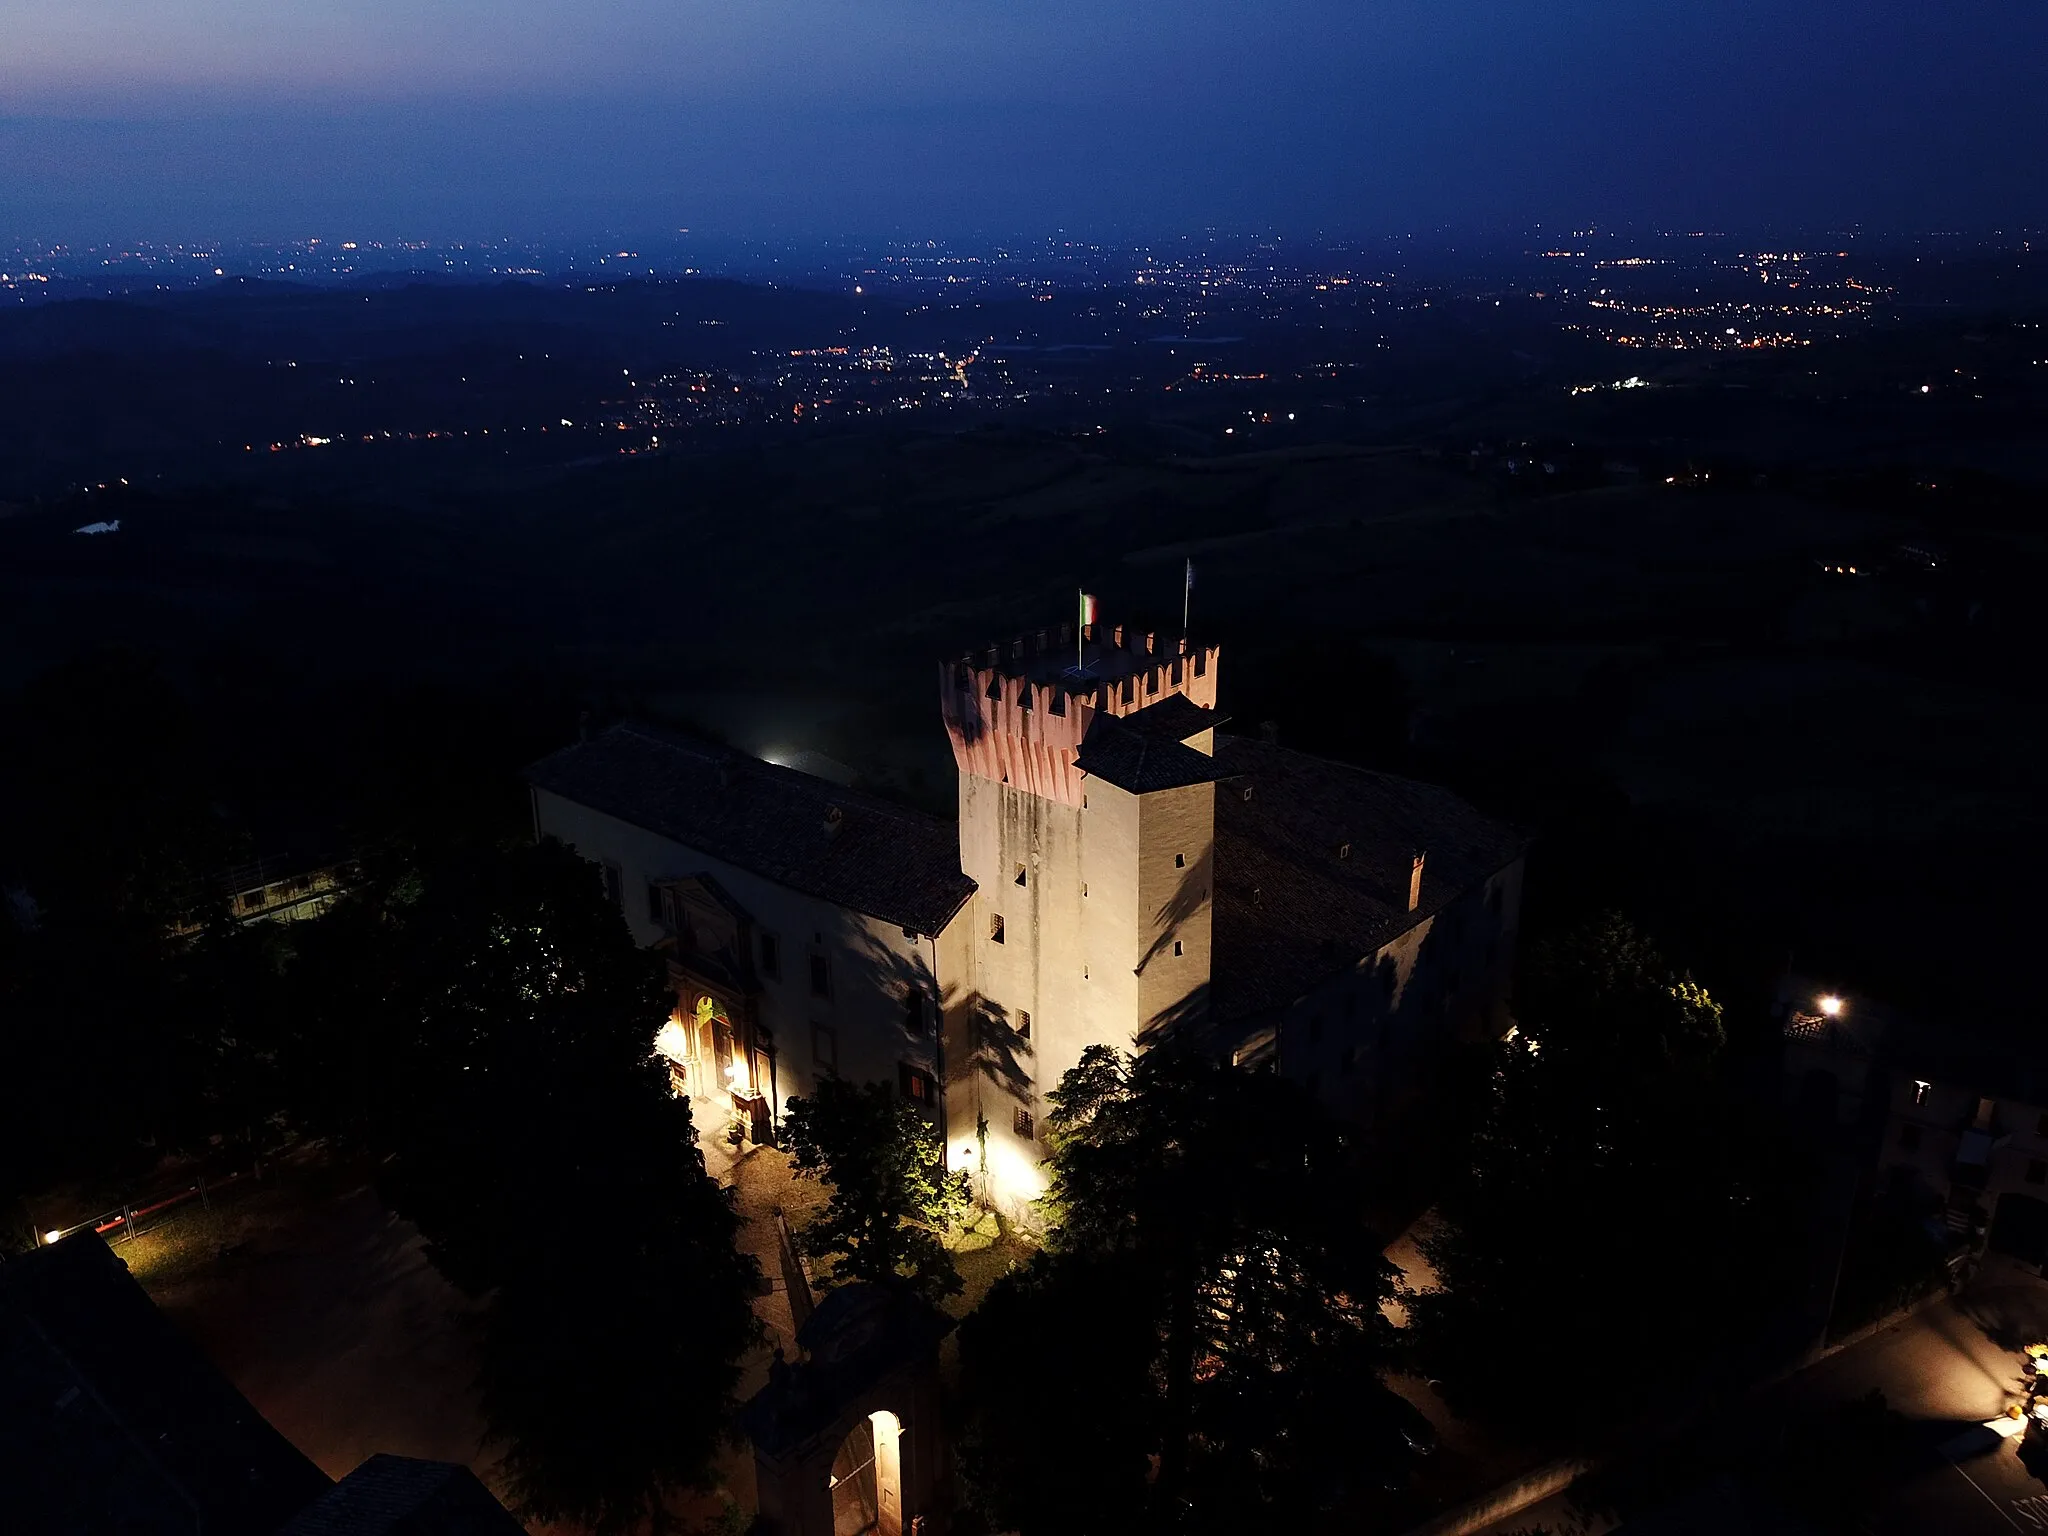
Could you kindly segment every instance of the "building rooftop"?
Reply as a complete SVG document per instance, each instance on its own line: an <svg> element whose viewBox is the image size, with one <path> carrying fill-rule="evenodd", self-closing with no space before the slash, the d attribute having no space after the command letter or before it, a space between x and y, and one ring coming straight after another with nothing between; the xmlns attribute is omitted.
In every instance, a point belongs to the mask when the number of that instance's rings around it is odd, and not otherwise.
<svg viewBox="0 0 2048 1536"><path fill-rule="evenodd" d="M1099 713L1091 723L1075 763L1081 771L1136 794L1195 785L1228 777L1231 770L1220 765L1217 759L1186 744L1180 729L1193 715L1213 719L1216 712L1199 707L1178 694L1124 718ZM1187 737L1211 728L1206 724L1195 724L1184 733ZM1177 698L1186 708L1167 708Z"/></svg>
<svg viewBox="0 0 2048 1536"><path fill-rule="evenodd" d="M1212 1016L1219 1024L1287 1005L1439 911L1458 894L1497 873L1524 854L1528 838L1440 787L1337 763L1248 738L1218 735L1214 761L1234 779L1217 791ZM1425 854L1420 903L1407 910L1414 854Z"/></svg>
<svg viewBox="0 0 2048 1536"><path fill-rule="evenodd" d="M963 906L976 886L961 870L954 825L712 742L629 721L544 759L526 770L528 783L678 842L695 851L812 896L923 934L937 934Z"/></svg>
<svg viewBox="0 0 2048 1536"><path fill-rule="evenodd" d="M0 1263L0 1487L6 1488L0 1528L30 1532L121 1532L131 1536L270 1536L289 1516L329 1490L329 1479L269 1424L154 1305L103 1240L87 1231Z"/></svg>
<svg viewBox="0 0 2048 1536"><path fill-rule="evenodd" d="M524 1536L524 1528L498 1502L466 1466L379 1453L363 1463L283 1527L276 1536Z"/></svg>

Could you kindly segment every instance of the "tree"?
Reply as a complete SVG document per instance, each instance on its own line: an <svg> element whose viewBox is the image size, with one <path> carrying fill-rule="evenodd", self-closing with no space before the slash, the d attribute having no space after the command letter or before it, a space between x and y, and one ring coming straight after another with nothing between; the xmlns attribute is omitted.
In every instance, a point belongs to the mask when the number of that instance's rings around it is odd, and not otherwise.
<svg viewBox="0 0 2048 1536"><path fill-rule="evenodd" d="M670 1493L707 1483L738 1380L738 1360L759 1333L751 1305L759 1268L736 1248L739 1220L729 1195L707 1177L686 1100L673 1096L650 1050L670 1005L654 961L634 945L595 868L556 842L533 846L453 852L422 871L389 873L362 896L321 918L301 955L314 985L362 965L342 994L348 1021L309 999L308 1014L343 1073L340 1093L313 1101L311 1114L352 1132L388 1160L380 1183L391 1206L420 1227L437 1268L485 1304L481 1382L485 1414L524 1514L614 1533L661 1525Z"/></svg>
<svg viewBox="0 0 2048 1536"><path fill-rule="evenodd" d="M1498 1048L1467 1171L1440 1204L1441 1223L1422 1245L1438 1283L1412 1300L1410 1312L1422 1357L1463 1410L1482 1412L1500 1399L1500 1362L1513 1360L1518 1380L1540 1383L1546 1424L1571 1436L1623 1412L1637 1394L1645 1362L1657 1360L1667 1390L1692 1376L1689 1366L1735 1362L1769 1296L1759 1258L1772 1251L1766 1194L1772 1137L1748 1116L1721 1076L1721 1012L1701 987L1673 969L1625 919L1610 915L1531 955L1515 1034Z"/></svg>
<svg viewBox="0 0 2048 1536"><path fill-rule="evenodd" d="M915 1105L896 1096L886 1082L860 1085L827 1076L810 1098L790 1098L786 1112L786 1145L797 1175L823 1179L832 1190L825 1210L799 1233L796 1241L809 1256L832 1259L835 1278L907 1284L931 1300L961 1292L962 1280L941 1238L969 1207L968 1175L946 1170L946 1149L934 1126Z"/></svg>
<svg viewBox="0 0 2048 1536"><path fill-rule="evenodd" d="M1404 1475L1413 1413L1381 1383L1396 1342L1380 1304L1392 1294L1393 1274L1365 1220L1353 1155L1339 1127L1298 1087L1273 1075L1244 1073L1168 1046L1135 1059L1092 1046L1053 1094L1047 1248L998 1284L961 1332L971 1422L966 1457L982 1511L999 1527L1038 1531L1275 1528L1352 1495L1372 1496Z"/></svg>

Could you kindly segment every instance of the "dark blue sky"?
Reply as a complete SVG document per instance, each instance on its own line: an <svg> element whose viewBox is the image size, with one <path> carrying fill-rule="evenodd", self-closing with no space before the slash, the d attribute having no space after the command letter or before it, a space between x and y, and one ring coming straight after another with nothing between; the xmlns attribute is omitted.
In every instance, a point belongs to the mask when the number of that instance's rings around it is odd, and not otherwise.
<svg viewBox="0 0 2048 1536"><path fill-rule="evenodd" d="M1910 229L2048 226L2048 2L2026 0L945 0L0 0L0 235L59 237L469 237L691 228L733 234L1167 233L1197 227L1364 234L1589 221L1730 229L1865 224Z"/></svg>

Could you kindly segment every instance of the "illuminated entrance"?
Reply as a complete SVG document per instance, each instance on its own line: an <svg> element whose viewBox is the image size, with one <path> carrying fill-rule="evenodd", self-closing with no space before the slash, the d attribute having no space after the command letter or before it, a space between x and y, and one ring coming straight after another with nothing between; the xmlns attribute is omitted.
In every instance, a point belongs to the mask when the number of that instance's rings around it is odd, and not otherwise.
<svg viewBox="0 0 2048 1536"><path fill-rule="evenodd" d="M944 1536L948 1471L938 1368L938 1346L953 1324L943 1313L907 1293L856 1282L828 1292L798 1331L801 1359L772 1366L768 1383L747 1405L741 1417L754 1451L761 1531L780 1536Z"/></svg>
<svg viewBox="0 0 2048 1536"><path fill-rule="evenodd" d="M833 1497L833 1536L902 1536L901 1422L892 1411L879 1410L856 1423L843 1442L832 1467L831 1486Z"/></svg>

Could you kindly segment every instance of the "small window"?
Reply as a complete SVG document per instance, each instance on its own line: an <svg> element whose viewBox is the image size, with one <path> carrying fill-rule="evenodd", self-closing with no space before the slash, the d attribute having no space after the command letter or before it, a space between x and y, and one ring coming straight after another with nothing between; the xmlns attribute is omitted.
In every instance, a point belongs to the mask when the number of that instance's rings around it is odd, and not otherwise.
<svg viewBox="0 0 2048 1536"><path fill-rule="evenodd" d="M1923 1103L1931 1086L1929 1082L1922 1080L1915 1080L1914 1085L1915 1090L1913 1100L1914 1105L1919 1105Z"/></svg>
<svg viewBox="0 0 2048 1536"><path fill-rule="evenodd" d="M1921 1127L1913 1122L1901 1125L1899 1141L1901 1147L1908 1151L1917 1151L1921 1144Z"/></svg>
<svg viewBox="0 0 2048 1536"><path fill-rule="evenodd" d="M1183 946L1182 941L1175 940L1173 944L1173 952L1174 956L1179 957L1183 955Z"/></svg>
<svg viewBox="0 0 2048 1536"><path fill-rule="evenodd" d="M922 989L913 987L906 992L903 1002L903 1025L907 1032L921 1038L926 1032L926 1018L925 995Z"/></svg>
<svg viewBox="0 0 2048 1536"><path fill-rule="evenodd" d="M836 1042L836 1034L831 1028L815 1023L811 1026L814 1063L822 1071L829 1074L836 1074L838 1069Z"/></svg>
<svg viewBox="0 0 2048 1536"><path fill-rule="evenodd" d="M1019 863L1015 865L1014 879L1013 883L1019 887L1025 887L1027 883L1027 869L1025 864Z"/></svg>
<svg viewBox="0 0 2048 1536"><path fill-rule="evenodd" d="M809 957L810 987L813 996L828 999L832 996L831 971L828 957L821 954L814 954Z"/></svg>
<svg viewBox="0 0 2048 1536"><path fill-rule="evenodd" d="M1000 915L991 916L989 935L991 943L1003 944L1005 940L1004 918Z"/></svg>
<svg viewBox="0 0 2048 1536"><path fill-rule="evenodd" d="M646 887L649 920L654 923L665 925L666 917L664 893L659 885L649 882Z"/></svg>
<svg viewBox="0 0 2048 1536"><path fill-rule="evenodd" d="M1088 887L1085 881L1081 885L1081 895L1084 900L1088 895ZM2048 1120L2048 1117L2043 1118Z"/></svg>
<svg viewBox="0 0 2048 1536"><path fill-rule="evenodd" d="M1198 649L1194 654L1194 675L1198 677L1204 676L1206 672L1206 652Z"/></svg>
<svg viewBox="0 0 2048 1536"><path fill-rule="evenodd" d="M622 906L623 878L620 866L607 860L602 866L603 887L607 900L615 906Z"/></svg>
<svg viewBox="0 0 2048 1536"><path fill-rule="evenodd" d="M1018 1138L1028 1140L1035 1139L1033 1113L1019 1106L1013 1113L1013 1131Z"/></svg>
<svg viewBox="0 0 2048 1536"><path fill-rule="evenodd" d="M2048 1181L2048 1161L2037 1160L2029 1160L2025 1174L2025 1179L2028 1184L2040 1185Z"/></svg>
<svg viewBox="0 0 2048 1536"><path fill-rule="evenodd" d="M1175 868L1180 869L1185 868L1186 862L1184 853L1176 853L1175 858Z"/></svg>
<svg viewBox="0 0 2048 1536"><path fill-rule="evenodd" d="M779 975L779 940L776 934L764 932L759 935L759 963L761 972L767 977L775 977Z"/></svg>
<svg viewBox="0 0 2048 1536"><path fill-rule="evenodd" d="M902 1097L922 1107L930 1107L934 1100L933 1081L929 1073L904 1063L899 1069L899 1086Z"/></svg>
<svg viewBox="0 0 2048 1536"><path fill-rule="evenodd" d="M1029 1010L1020 1010L1018 1014L1017 1034L1019 1039L1027 1041L1031 1039L1032 1031L1032 1019Z"/></svg>

